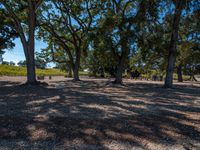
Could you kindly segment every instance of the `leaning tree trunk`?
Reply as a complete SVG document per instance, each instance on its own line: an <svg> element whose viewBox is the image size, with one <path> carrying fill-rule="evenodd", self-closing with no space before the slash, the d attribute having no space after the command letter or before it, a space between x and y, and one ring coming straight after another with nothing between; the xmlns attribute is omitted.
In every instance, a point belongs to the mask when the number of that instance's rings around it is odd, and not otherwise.
<svg viewBox="0 0 200 150"><path fill-rule="evenodd" d="M195 77L194 72L194 68L193 67L191 73L190 78L191 81L196 81L197 83L197 79Z"/></svg>
<svg viewBox="0 0 200 150"><path fill-rule="evenodd" d="M179 24L181 16L182 11L184 4L184 0L177 0L176 5L174 17L173 21L172 32L170 44L168 58L168 63L166 71L167 74L166 75L164 87L167 88L172 88L173 82L173 74L174 68L176 57L176 47L178 39L178 34Z"/></svg>
<svg viewBox="0 0 200 150"><path fill-rule="evenodd" d="M199 81L195 78L194 73L191 78L192 78L192 81L197 81L195 82Z"/></svg>
<svg viewBox="0 0 200 150"><path fill-rule="evenodd" d="M182 71L182 66L180 64L177 68L178 82L183 82Z"/></svg>

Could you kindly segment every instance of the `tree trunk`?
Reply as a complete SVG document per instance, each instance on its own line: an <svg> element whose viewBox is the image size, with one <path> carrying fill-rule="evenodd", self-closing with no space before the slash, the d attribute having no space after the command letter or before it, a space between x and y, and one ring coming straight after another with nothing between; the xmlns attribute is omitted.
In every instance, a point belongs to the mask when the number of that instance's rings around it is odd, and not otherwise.
<svg viewBox="0 0 200 150"><path fill-rule="evenodd" d="M182 66L180 64L177 68L178 82L183 82L182 71Z"/></svg>
<svg viewBox="0 0 200 150"><path fill-rule="evenodd" d="M122 77L123 73L123 68L124 64L123 60L120 60L118 67L117 65L117 70L114 83L118 84L122 84L122 79L123 75Z"/></svg>
<svg viewBox="0 0 200 150"><path fill-rule="evenodd" d="M76 81L80 81L79 74L80 60L81 52L78 48L78 50L76 50L76 57L75 64L73 66L73 80Z"/></svg>
<svg viewBox="0 0 200 150"><path fill-rule="evenodd" d="M194 75L193 72L191 76L190 77L191 82L192 81L196 81L197 83L197 80Z"/></svg>
<svg viewBox="0 0 200 150"><path fill-rule="evenodd" d="M129 52L129 49L127 45L128 41L126 37L122 44L122 53L120 57L119 58L119 63L117 67L117 70L114 83L118 84L122 84L123 73L124 67L125 62Z"/></svg>
<svg viewBox="0 0 200 150"><path fill-rule="evenodd" d="M79 76L79 67L76 65L74 65L73 70L73 81L80 81Z"/></svg>
<svg viewBox="0 0 200 150"><path fill-rule="evenodd" d="M30 47L28 59L26 59L27 67L27 84L31 84L32 85L37 83L36 79L35 66L34 51L34 50L30 48L32 47Z"/></svg>
<svg viewBox="0 0 200 150"><path fill-rule="evenodd" d="M28 19L29 23L29 34L27 46L28 48L27 55L26 59L27 57L26 63L27 61L27 84L35 84L37 83L36 79L35 64L34 51L35 53L35 30L36 22L35 22L36 20L35 7L33 3L29 3L29 15Z"/></svg>
<svg viewBox="0 0 200 150"><path fill-rule="evenodd" d="M164 87L167 88L172 88L173 82L173 74L174 68L176 57L176 47L178 39L178 34L179 24L181 16L182 11L184 4L184 0L177 0L176 5L174 17L173 22L172 32L170 44L168 58L168 63L166 71L166 75Z"/></svg>
<svg viewBox="0 0 200 150"><path fill-rule="evenodd" d="M34 32L35 34L36 20L36 11L39 6L42 2L44 0L38 0L37 2L32 0L27 0L28 5L27 3L28 9L27 8L28 17L28 21L27 19L28 25L28 33L24 31L23 27L22 26L22 20L17 17L16 13L12 10L11 6L6 3L6 1L3 1L1 2L8 11L10 15L14 21L14 26L17 32L19 33L20 39L22 43L26 59L27 65L27 84L36 84L37 82L36 80L35 69L34 50L35 52L35 37Z"/></svg>

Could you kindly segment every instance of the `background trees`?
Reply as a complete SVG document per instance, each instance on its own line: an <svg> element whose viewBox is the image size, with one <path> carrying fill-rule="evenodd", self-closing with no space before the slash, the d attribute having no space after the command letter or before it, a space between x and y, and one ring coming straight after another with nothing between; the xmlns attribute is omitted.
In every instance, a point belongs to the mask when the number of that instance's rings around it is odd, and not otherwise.
<svg viewBox="0 0 200 150"><path fill-rule="evenodd" d="M38 9L42 2L42 0L17 1L13 0L8 1L0 0L1 5L0 10L2 13L2 22L0 29L1 34L0 39L1 49L13 46L13 39L19 36L22 42L26 59L28 83L35 83L35 66L39 68L45 68L48 62L55 62L59 67L68 71L70 77L72 72L74 81L79 81L79 71L85 69L90 71L92 75L99 75L103 77L109 75L115 78L115 83L122 84L122 78L125 73L130 73L136 71L149 78L154 74L158 75L161 79L165 77L165 87L172 87L174 70L178 76L178 81L183 82L183 74L190 75L193 79L195 74L199 73L199 52L199 10L198 6L199 2L194 0L190 1L180 0L171 1L155 0L103 0L99 1L95 0L68 0L70 1L58 0L44 1L42 6ZM34 43L35 35L35 31L37 36L46 43L47 47L43 49L41 53L35 53Z"/></svg>
<svg viewBox="0 0 200 150"><path fill-rule="evenodd" d="M52 45L48 48L54 48L54 50L62 50L64 55L61 56L66 56L65 61L68 65L68 66L72 68L74 81L79 81L79 72L81 56L86 54L87 49L89 45L88 36L94 22L94 18L96 14L96 8L95 1L86 0L86 1L81 0L75 1L66 1L53 1L46 6L52 8L47 10L45 15L41 16L41 22L40 24L42 28L41 32L44 32L46 40L52 42L47 43Z"/></svg>
<svg viewBox="0 0 200 150"><path fill-rule="evenodd" d="M129 56L133 51L137 50L137 42L138 34L142 29L144 27L144 23L157 15L156 12L156 3L153 1L147 1L149 0L143 1L131 1L123 0L119 1L113 0L108 0L110 1L103 2L101 6L101 12L102 14L98 21L99 31L103 36L103 38L107 40L107 48L109 45L109 49L112 53L115 62L117 62L115 74L115 83L121 84L122 82L122 75L124 71L126 65L131 57Z"/></svg>

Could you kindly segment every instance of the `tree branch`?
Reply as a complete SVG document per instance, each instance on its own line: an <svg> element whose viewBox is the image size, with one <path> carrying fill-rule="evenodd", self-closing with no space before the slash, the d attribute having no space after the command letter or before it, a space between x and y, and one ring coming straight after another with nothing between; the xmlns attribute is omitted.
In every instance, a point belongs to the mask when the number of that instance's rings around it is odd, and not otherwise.
<svg viewBox="0 0 200 150"><path fill-rule="evenodd" d="M44 0L37 0L35 6L35 10L37 10L41 4L42 4Z"/></svg>
<svg viewBox="0 0 200 150"><path fill-rule="evenodd" d="M27 55L27 51L26 51L28 47L27 46L27 42L24 32L23 28L21 24L21 22L17 15L15 13L9 6L5 1L6 0L1 1L1 2L3 5L7 10L9 14L10 14L12 19L13 19L15 23L15 27L14 27L19 34L21 40L23 45L25 48L25 50L24 50L26 57Z"/></svg>

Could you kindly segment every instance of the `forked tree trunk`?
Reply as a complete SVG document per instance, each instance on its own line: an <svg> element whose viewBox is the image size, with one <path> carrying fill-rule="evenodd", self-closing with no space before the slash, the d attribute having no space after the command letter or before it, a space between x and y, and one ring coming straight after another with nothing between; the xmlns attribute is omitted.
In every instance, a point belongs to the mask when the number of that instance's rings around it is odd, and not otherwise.
<svg viewBox="0 0 200 150"><path fill-rule="evenodd" d="M31 45L35 43L33 41L32 44L27 45L29 44L27 43L21 38L22 43L25 55L26 61L27 78L27 80L26 84L28 84L33 85L37 83L36 77L35 64L34 51L34 47L35 46Z"/></svg>
<svg viewBox="0 0 200 150"><path fill-rule="evenodd" d="M168 63L166 71L167 74L166 75L164 87L167 88L172 88L173 84L173 74L174 68L176 57L176 47L178 38L178 34L179 24L180 20L183 7L185 2L184 1L186 0L178 0L176 1L176 5L175 12L173 21L172 32L171 39L169 49L168 59Z"/></svg>
<svg viewBox="0 0 200 150"><path fill-rule="evenodd" d="M16 31L19 33L20 39L22 43L26 59L27 65L27 84L35 84L37 83L36 79L35 70L35 62L34 58L35 44L35 37L34 32L35 34L36 20L36 11L43 1L44 0L31 1L33 0L27 0L28 12L28 21L27 19L28 25L28 34L26 34L22 26L22 20L20 20L14 11L13 11L11 6L5 1L1 1L1 2L8 11L13 20L14 20L15 26Z"/></svg>
<svg viewBox="0 0 200 150"><path fill-rule="evenodd" d="M182 71L182 66L180 64L177 68L178 82L183 82Z"/></svg>

